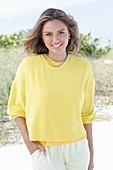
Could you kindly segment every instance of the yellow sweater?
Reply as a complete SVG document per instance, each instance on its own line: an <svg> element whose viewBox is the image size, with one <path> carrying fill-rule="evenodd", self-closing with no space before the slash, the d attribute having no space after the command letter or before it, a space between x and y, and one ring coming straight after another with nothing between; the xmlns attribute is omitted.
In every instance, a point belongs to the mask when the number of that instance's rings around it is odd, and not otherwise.
<svg viewBox="0 0 113 170"><path fill-rule="evenodd" d="M83 123L92 123L95 117L93 102L94 88L94 80L92 70L90 64L86 61L70 54L64 64L58 68L50 66L50 64L44 59L43 55L38 55L27 58L23 60L19 67L14 81L13 82L9 99L8 108L8 112L11 119L17 117L25 117L30 138L31 141L39 141L44 146L55 145L69 143L82 139L86 137L86 132L84 128Z"/></svg>

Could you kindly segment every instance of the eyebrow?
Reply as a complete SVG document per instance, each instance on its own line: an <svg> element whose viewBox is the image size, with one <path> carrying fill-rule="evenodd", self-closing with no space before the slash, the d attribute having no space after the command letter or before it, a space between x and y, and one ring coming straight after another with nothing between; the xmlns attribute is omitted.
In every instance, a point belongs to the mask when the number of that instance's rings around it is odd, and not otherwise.
<svg viewBox="0 0 113 170"><path fill-rule="evenodd" d="M67 29L61 29L56 32L59 32ZM46 31L43 33L52 33L50 31Z"/></svg>

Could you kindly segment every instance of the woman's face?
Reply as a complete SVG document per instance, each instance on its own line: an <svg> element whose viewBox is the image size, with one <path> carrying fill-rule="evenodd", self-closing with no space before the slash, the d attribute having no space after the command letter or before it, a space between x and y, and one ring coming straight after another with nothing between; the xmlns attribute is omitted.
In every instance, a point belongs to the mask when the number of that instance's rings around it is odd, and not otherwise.
<svg viewBox="0 0 113 170"><path fill-rule="evenodd" d="M67 27L62 21L56 19L49 21L44 24L42 31L42 38L44 42L46 47L47 47L49 51L49 55L50 53L54 55L54 54L58 55L56 54L63 54L65 52L66 54L66 48L68 44L68 40L70 35Z"/></svg>

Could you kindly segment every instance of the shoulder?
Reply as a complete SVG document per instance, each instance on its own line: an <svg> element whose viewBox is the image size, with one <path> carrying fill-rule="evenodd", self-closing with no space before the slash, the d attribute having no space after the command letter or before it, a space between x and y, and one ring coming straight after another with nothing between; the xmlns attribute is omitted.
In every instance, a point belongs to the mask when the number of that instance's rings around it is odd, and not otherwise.
<svg viewBox="0 0 113 170"><path fill-rule="evenodd" d="M30 67L34 67L36 65L40 64L41 60L42 62L42 57L41 56L43 55L40 54L38 55L31 56L24 58L24 60L20 63L19 67L24 67L22 68Z"/></svg>
<svg viewBox="0 0 113 170"><path fill-rule="evenodd" d="M37 54L39 55L30 56L25 58L24 61L26 64L30 64L28 63L32 64L40 61L41 59L42 54Z"/></svg>
<svg viewBox="0 0 113 170"><path fill-rule="evenodd" d="M74 68L79 72L79 76L81 74L85 77L83 78L87 80L88 79L92 81L93 83L94 81L94 75L91 64L90 62L82 58L74 56L75 55L71 55L72 59L73 68Z"/></svg>
<svg viewBox="0 0 113 170"><path fill-rule="evenodd" d="M28 69L32 70L36 65L36 68L39 64L40 66L41 56L42 55L35 55L37 56L32 56L24 58L19 65L17 70L17 74L22 74L26 72L26 68L28 71Z"/></svg>
<svg viewBox="0 0 113 170"><path fill-rule="evenodd" d="M91 65L90 62L84 59L70 54L71 58L72 56L72 61L75 66L76 64L76 67L80 68L81 70L84 69L82 70L86 69L85 70L89 69L87 70L91 69Z"/></svg>

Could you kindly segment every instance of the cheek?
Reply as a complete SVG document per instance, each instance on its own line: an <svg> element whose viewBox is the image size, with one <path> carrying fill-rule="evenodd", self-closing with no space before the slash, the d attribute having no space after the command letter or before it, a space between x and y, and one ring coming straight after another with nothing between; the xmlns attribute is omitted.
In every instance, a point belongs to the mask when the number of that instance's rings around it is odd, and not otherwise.
<svg viewBox="0 0 113 170"><path fill-rule="evenodd" d="M68 42L68 36L66 35L64 36L62 36L61 39L63 42Z"/></svg>
<svg viewBox="0 0 113 170"><path fill-rule="evenodd" d="M51 43L51 39L47 38L44 38L44 41L45 45L49 45Z"/></svg>

